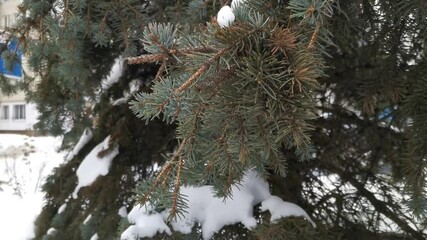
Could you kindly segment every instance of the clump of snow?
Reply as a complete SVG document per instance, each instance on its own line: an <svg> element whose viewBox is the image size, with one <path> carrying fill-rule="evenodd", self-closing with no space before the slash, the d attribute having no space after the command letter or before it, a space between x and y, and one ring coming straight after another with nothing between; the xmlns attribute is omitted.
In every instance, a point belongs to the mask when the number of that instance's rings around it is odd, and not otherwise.
<svg viewBox="0 0 427 240"><path fill-rule="evenodd" d="M271 216L270 221L273 223L277 222L280 218L289 217L289 216L302 217L306 218L313 226L314 227L316 227L316 225L304 210L296 204L284 201L279 197L275 196L271 196L271 197L263 201L261 205L261 211L265 211L269 210L271 214Z"/></svg>
<svg viewBox="0 0 427 240"><path fill-rule="evenodd" d="M126 206L122 206L120 209L119 208L118 215L122 217L123 218L128 216L127 210Z"/></svg>
<svg viewBox="0 0 427 240"><path fill-rule="evenodd" d="M153 211L153 207L149 205L140 206L142 205L137 204L131 211L128 216L129 222L136 224L129 227L122 233L121 238L123 240L132 240L141 238L146 237L152 238L158 233L162 233L164 232L170 235L172 234L170 229L165 222L162 214Z"/></svg>
<svg viewBox="0 0 427 240"><path fill-rule="evenodd" d="M116 59L115 58L115 62L111 70L109 75L106 79L102 81L102 89L106 90L110 88L114 83L118 82L120 77L122 76L124 63L123 58L120 57Z"/></svg>
<svg viewBox="0 0 427 240"><path fill-rule="evenodd" d="M75 146L72 152L70 152L67 156L66 160L68 161L75 157L85 145L92 139L93 135L92 131L88 128L86 128L83 133L78 142Z"/></svg>
<svg viewBox="0 0 427 240"><path fill-rule="evenodd" d="M112 160L115 156L119 154L119 148L116 143L114 147L108 154L101 158L97 156L100 152L105 150L109 148L110 136L108 136L104 141L96 146L85 158L81 163L78 168L76 172L78 179L78 183L73 193L73 198L77 199L77 194L79 190L83 187L91 185L96 179L100 175L104 176L108 174L109 170Z"/></svg>
<svg viewBox="0 0 427 240"><path fill-rule="evenodd" d="M96 233L89 239L92 240L98 240L99 238L98 234Z"/></svg>
<svg viewBox="0 0 427 240"><path fill-rule="evenodd" d="M59 208L57 213L60 214L66 209L67 203L63 203L65 204L62 204Z"/></svg>
<svg viewBox="0 0 427 240"><path fill-rule="evenodd" d="M220 10L217 15L217 21L220 27L227 27L233 23L235 19L235 16L232 10L229 6L225 5Z"/></svg>
<svg viewBox="0 0 427 240"><path fill-rule="evenodd" d="M231 7L226 5L222 7L218 13L217 14L217 21L220 27L222 27L222 28L230 26L235 20L235 15L234 13L244 4L245 0L233 0L231 4Z"/></svg>
<svg viewBox="0 0 427 240"><path fill-rule="evenodd" d="M200 223L202 227L202 233L203 239L210 239L217 232L225 226L238 223L242 223L246 228L251 229L258 225L253 215L253 207L263 201L265 210L269 209L275 218L290 216L303 216L313 223L304 210L294 204L284 202L278 197L271 195L268 184L264 179L260 178L254 170L250 170L245 174L240 185L232 187L232 197L225 200L216 198L211 186L191 187L182 187L181 192L185 197L187 201L188 207L181 217L175 219L170 223L174 230L185 234L189 234L196 223ZM155 212L151 206L147 209L138 205L129 214L128 218L130 222L136 224L131 226L122 234L121 239L126 240L136 239L144 234L151 237L158 232L170 231L165 222L170 210L166 210L161 213ZM161 222L160 215L164 216ZM281 202L275 201L279 199Z"/></svg>

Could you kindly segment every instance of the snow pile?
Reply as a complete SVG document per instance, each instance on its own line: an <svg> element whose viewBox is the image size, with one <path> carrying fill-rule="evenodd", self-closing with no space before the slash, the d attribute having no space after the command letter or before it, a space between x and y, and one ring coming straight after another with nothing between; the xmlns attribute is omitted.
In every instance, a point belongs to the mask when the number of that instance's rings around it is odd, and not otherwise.
<svg viewBox="0 0 427 240"><path fill-rule="evenodd" d="M73 193L73 198L77 199L77 194L79 190L83 187L91 185L96 179L100 175L104 176L108 174L109 170L112 160L115 156L119 154L119 148L117 144L115 144L114 148L103 157L101 158L97 155L102 151L109 149L110 135L105 140L96 146L85 158L81 163L78 168L76 172L78 179L78 184L75 189Z"/></svg>
<svg viewBox="0 0 427 240"><path fill-rule="evenodd" d="M93 136L92 131L88 128L86 128L83 133L78 142L75 146L72 152L70 152L67 156L66 160L69 161L74 158L87 143L91 140Z"/></svg>
<svg viewBox="0 0 427 240"><path fill-rule="evenodd" d="M189 234L196 223L200 223L202 227L202 233L203 239L209 239L217 232L225 226L238 223L242 223L246 228L251 229L258 224L253 216L253 207L261 202L263 211L269 210L274 221L282 217L295 216L302 216L306 218L315 226L314 223L303 209L292 203L284 202L281 198L271 195L268 184L265 180L261 179L254 170L250 170L245 175L240 186L232 186L232 197L225 200L215 197L211 186L193 187L183 187L180 192L186 197L188 206L187 212L180 218L177 218L170 223L174 230L185 234ZM169 210L166 210L161 213L155 212L153 206L144 206L136 205L128 215L129 222L136 224L129 227L121 236L121 240L133 240L142 237L152 237L157 233L165 232L171 235L171 230L165 222L167 219Z"/></svg>
<svg viewBox="0 0 427 240"><path fill-rule="evenodd" d="M48 137L31 137L23 135L13 134L0 134L0 181L7 182L0 185L3 191L0 191L0 230L0 239L15 240L31 239L34 238L34 229L33 222L36 216L40 213L43 203L43 195L40 188L44 181L46 176L57 166L63 162L64 154L57 152L62 140L60 138Z"/></svg>

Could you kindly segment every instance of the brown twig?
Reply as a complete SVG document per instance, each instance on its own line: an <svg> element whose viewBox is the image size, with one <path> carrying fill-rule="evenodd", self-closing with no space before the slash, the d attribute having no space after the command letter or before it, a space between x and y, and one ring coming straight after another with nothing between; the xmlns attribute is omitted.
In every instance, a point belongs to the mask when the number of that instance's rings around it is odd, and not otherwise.
<svg viewBox="0 0 427 240"><path fill-rule="evenodd" d="M310 49L314 46L318 36L319 28L320 27L316 27L316 28L312 35L310 39L310 41L307 47L309 49Z"/></svg>
<svg viewBox="0 0 427 240"><path fill-rule="evenodd" d="M155 54L147 54L136 57L134 57L126 58L128 64L137 64L148 63L152 63L160 61L163 61L165 58L166 57L164 53L159 53Z"/></svg>
<svg viewBox="0 0 427 240"><path fill-rule="evenodd" d="M163 74L164 69L165 71L167 59L163 59L162 65L160 67L157 72L155 79L157 81L159 81Z"/></svg>
<svg viewBox="0 0 427 240"><path fill-rule="evenodd" d="M170 51L159 41L157 37L156 37L151 33L150 32L149 37L154 43L156 43L157 46L163 50L163 52L167 53L168 52Z"/></svg>
<svg viewBox="0 0 427 240"><path fill-rule="evenodd" d="M195 73L178 88L173 92L177 93L180 93L187 89L190 86L210 67L221 55L225 53L227 49L225 48L223 49L222 49L213 56L212 57L208 59L208 61L201 66Z"/></svg>
<svg viewBox="0 0 427 240"><path fill-rule="evenodd" d="M197 48L193 48L175 49L165 50L167 51L163 53L147 54L142 55L135 57L130 57L125 59L128 63L129 64L137 64L148 63L152 63L165 60L168 60L170 55L184 55L195 52L203 53L207 53L212 52L215 50L213 48L201 47Z"/></svg>

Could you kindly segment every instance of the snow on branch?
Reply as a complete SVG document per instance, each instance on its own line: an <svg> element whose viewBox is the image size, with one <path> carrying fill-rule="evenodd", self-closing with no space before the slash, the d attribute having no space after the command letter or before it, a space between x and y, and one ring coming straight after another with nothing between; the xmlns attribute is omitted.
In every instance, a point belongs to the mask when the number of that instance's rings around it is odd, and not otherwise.
<svg viewBox="0 0 427 240"><path fill-rule="evenodd" d="M118 82L123 73L123 64L124 62L122 57L117 57L119 58L116 58L114 63L107 78L102 81L102 89L104 90L108 90L114 83Z"/></svg>
<svg viewBox="0 0 427 240"><path fill-rule="evenodd" d="M96 146L85 158L81 163L78 168L76 172L78 179L78 184L75 189L73 193L73 198L78 198L77 194L80 188L91 185L96 179L100 175L104 176L108 174L109 170L112 160L115 156L119 154L119 149L118 144L114 144L114 146L110 147L110 136L107 136L104 141ZM100 157L99 154L105 151L108 150L108 153Z"/></svg>
<svg viewBox="0 0 427 240"><path fill-rule="evenodd" d="M316 227L316 225L304 210L296 204L284 201L279 197L275 196L271 196L271 197L263 201L261 205L261 211L264 211L263 212L268 210L271 214L270 222L274 223L281 219L282 218L292 216L298 216L303 217L309 221L312 225L314 227Z"/></svg>
<svg viewBox="0 0 427 240"><path fill-rule="evenodd" d="M135 240L142 237L153 237L158 233L166 233L171 235L171 231L170 226L175 231L185 234L189 234L197 222L201 224L203 240L209 239L217 232L225 226L240 223L250 230L256 227L257 223L253 215L253 207L261 202L261 211L269 210L271 214L271 221L274 222L282 217L299 216L306 218L315 228L317 226L302 208L295 204L283 201L281 198L271 195L268 184L266 181L258 176L255 170L249 170L245 175L240 185L232 187L232 197L226 199L216 198L211 186L193 187L182 187L181 192L187 200L188 207L183 215L174 219L169 225L166 224L169 214L169 209L165 210L160 213L155 211L155 207L148 203L143 206L137 204L131 211L128 216L129 222L133 224L124 231L121 236L121 240Z"/></svg>
<svg viewBox="0 0 427 240"><path fill-rule="evenodd" d="M83 133L78 142L75 146L73 150L67 155L66 160L67 161L69 161L74 158L87 143L92 139L93 135L91 130L89 129L91 128L86 128L83 132Z"/></svg>

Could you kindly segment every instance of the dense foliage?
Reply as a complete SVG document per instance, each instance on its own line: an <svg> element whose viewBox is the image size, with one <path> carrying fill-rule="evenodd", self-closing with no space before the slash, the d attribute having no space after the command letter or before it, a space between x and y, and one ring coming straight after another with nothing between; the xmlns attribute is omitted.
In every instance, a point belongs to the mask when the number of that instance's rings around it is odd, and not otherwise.
<svg viewBox="0 0 427 240"><path fill-rule="evenodd" d="M250 232L239 225L227 227L213 238L218 239L246 238L267 239L425 239L427 234L426 159L427 140L426 111L427 81L425 52L427 35L427 3L416 0L391 1L383 0L284 0L246 1L235 11L236 21L228 27L220 28L214 17L225 1L124 0L104 1L69 0L65 1L23 0L19 25L11 30L20 41L32 72L23 81L30 100L36 102L41 113L37 127L52 134L65 134L64 148L72 147L85 127L93 128L94 138L78 155L55 171L44 186L47 203L37 222L37 239L89 239L96 231L101 239L114 239L128 224L117 213L119 208L150 199L161 207L170 207L178 216L186 201L180 194L179 186L212 184L219 196L227 196L232 184L238 182L247 169L254 168L270 182L273 193L304 208L319 225L315 230L299 218L285 219L275 224L269 223L265 214L258 213L259 226ZM100 178L91 186L83 189L76 200L69 197L76 184L75 170L86 154L109 134L120 147L120 153L115 159L108 175ZM107 88L103 83L115 61L121 58L128 58L119 81ZM198 238L200 231L196 227L192 235L185 236L175 233L171 239ZM162 170L153 176L153 163L163 165ZM63 213L57 215L57 210L66 201L69 205ZM121 97L126 97L129 104L112 104ZM58 231L48 236L47 230L53 226ZM137 84L139 93L135 95L131 87ZM90 213L92 218L83 223Z"/></svg>

